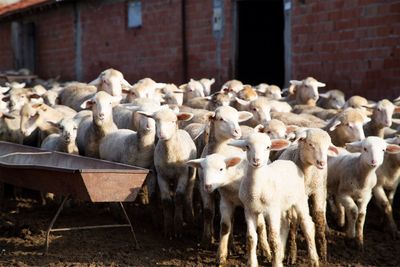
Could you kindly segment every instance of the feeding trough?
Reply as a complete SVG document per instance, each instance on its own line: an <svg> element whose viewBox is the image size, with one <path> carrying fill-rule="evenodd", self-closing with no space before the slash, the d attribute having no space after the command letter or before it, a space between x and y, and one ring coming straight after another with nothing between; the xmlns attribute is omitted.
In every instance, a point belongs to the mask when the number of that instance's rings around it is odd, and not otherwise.
<svg viewBox="0 0 400 267"><path fill-rule="evenodd" d="M117 163L74 155L58 152L51 152L36 148L5 142L0 142L0 181L21 187L37 190L43 192L50 192L58 195L65 196L56 214L51 222L47 232L45 254L48 251L49 237L50 232L59 231L100 228L117 227L130 227L136 243L137 243L129 217L127 215L122 202L133 202L136 198L141 187L144 182L149 171L138 167ZM56 229L52 228L65 203L68 198L72 198L84 201L95 202L118 202L129 224L87 226Z"/></svg>

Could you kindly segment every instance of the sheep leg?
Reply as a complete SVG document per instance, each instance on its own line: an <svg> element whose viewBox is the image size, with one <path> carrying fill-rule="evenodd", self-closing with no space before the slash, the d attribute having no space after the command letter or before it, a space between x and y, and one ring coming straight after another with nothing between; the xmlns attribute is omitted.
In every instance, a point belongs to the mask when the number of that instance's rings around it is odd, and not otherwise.
<svg viewBox="0 0 400 267"><path fill-rule="evenodd" d="M287 258L288 264L294 265L296 263L297 259L297 245L296 241L297 233L297 228L298 224L297 219L297 214L293 208L290 212L289 210L290 218L290 222L289 241L289 247L288 260Z"/></svg>
<svg viewBox="0 0 400 267"><path fill-rule="evenodd" d="M258 266L257 253L257 230L256 232L258 214L253 214L245 210L245 215L247 226L247 247L248 261L247 265L250 267L256 267Z"/></svg>
<svg viewBox="0 0 400 267"><path fill-rule="evenodd" d="M200 191L203 204L203 231L201 243L201 246L206 249L211 248L209 247L213 244L214 238L214 233L213 224L215 212L214 206L215 204L215 200L213 194L211 194L207 193L204 189L204 185L202 179L200 179L200 187L199 191Z"/></svg>
<svg viewBox="0 0 400 267"><path fill-rule="evenodd" d="M384 189L380 186L376 186L373 190L374 198L378 205L377 206L381 209L382 209L386 217L386 220L388 224L391 236L395 239L398 235L397 226L394 220L392 211L392 207L385 193Z"/></svg>
<svg viewBox="0 0 400 267"><path fill-rule="evenodd" d="M335 198L335 204L337 212L337 223L340 228L344 227L345 223L345 210L343 205Z"/></svg>
<svg viewBox="0 0 400 267"><path fill-rule="evenodd" d="M307 200L305 200L297 204L295 208L298 215L300 225L308 245L308 251L310 258L311 262L311 266L319 266L319 260L315 242L315 229L314 224L310 215L309 214L309 209L308 205Z"/></svg>
<svg viewBox="0 0 400 267"><path fill-rule="evenodd" d="M192 168L189 168L189 179L188 181L186 193L184 207L184 216L185 220L189 225L193 225L194 223L194 219L193 200L193 194L195 183L196 173L196 169Z"/></svg>
<svg viewBox="0 0 400 267"><path fill-rule="evenodd" d="M158 175L157 180L160 192L163 211L164 223L164 233L165 237L171 239L173 234L173 216L172 218L173 210L173 205L170 193L168 181L165 178Z"/></svg>
<svg viewBox="0 0 400 267"><path fill-rule="evenodd" d="M290 228L289 218L286 217L288 216L282 216L281 220L280 233L280 237L282 246L282 250L281 252L284 258L286 248L286 244ZM283 261L283 258L282 259Z"/></svg>
<svg viewBox="0 0 400 267"><path fill-rule="evenodd" d="M223 265L227 262L226 261L228 254L228 245L230 234L232 231L232 217L234 210L234 206L229 203L228 203L222 199L221 198L220 205L221 218L220 225L220 239L219 246L217 254L217 264L219 265Z"/></svg>
<svg viewBox="0 0 400 267"><path fill-rule="evenodd" d="M359 211L356 223L356 238L357 246L360 251L364 251L363 240L363 231L365 220L367 208L367 206L373 194L369 193L364 196L359 204L359 208L358 206Z"/></svg>
<svg viewBox="0 0 400 267"><path fill-rule="evenodd" d="M275 267L283 267L283 261L284 255L282 250L282 246L280 238L280 231L281 215L281 211L279 210L275 209L273 210L269 210L266 219L269 226L269 239L272 252L272 266Z"/></svg>
<svg viewBox="0 0 400 267"><path fill-rule="evenodd" d="M348 239L354 239L355 237L355 224L358 214L358 208L354 201L350 196L345 195L338 197L339 202L344 206L347 220L347 224L346 235Z"/></svg>
<svg viewBox="0 0 400 267"><path fill-rule="evenodd" d="M184 203L185 195L187 191L188 181L188 170L186 170L183 175L179 176L178 183L176 188L175 197L175 203L174 224L175 236L177 237L181 237L182 235L183 221L183 207Z"/></svg>
<svg viewBox="0 0 400 267"><path fill-rule="evenodd" d="M316 233L316 241L318 252L322 261L325 262L327 259L327 242L325 234L326 226L326 218L325 214L326 210L326 194L322 191L318 191L311 196L312 206L312 213L313 219L315 223Z"/></svg>
<svg viewBox="0 0 400 267"><path fill-rule="evenodd" d="M262 252L263 256L266 258L267 262L271 262L272 258L271 251L268 241L267 237L267 233L265 221L263 214L259 214L257 220L257 232L259 237L260 245Z"/></svg>

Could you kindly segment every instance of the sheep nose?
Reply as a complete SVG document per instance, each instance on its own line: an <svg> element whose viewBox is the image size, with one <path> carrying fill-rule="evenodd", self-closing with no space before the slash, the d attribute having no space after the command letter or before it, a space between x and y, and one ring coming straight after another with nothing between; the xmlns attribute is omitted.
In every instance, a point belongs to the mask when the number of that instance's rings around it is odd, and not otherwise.
<svg viewBox="0 0 400 267"><path fill-rule="evenodd" d="M376 165L377 161L376 163L376 160L371 160L371 163L372 165Z"/></svg>
<svg viewBox="0 0 400 267"><path fill-rule="evenodd" d="M325 161L317 160L317 164L321 166L325 166Z"/></svg>
<svg viewBox="0 0 400 267"><path fill-rule="evenodd" d="M99 119L102 119L100 120L104 119L104 115L105 117L104 113L101 113L98 115Z"/></svg>

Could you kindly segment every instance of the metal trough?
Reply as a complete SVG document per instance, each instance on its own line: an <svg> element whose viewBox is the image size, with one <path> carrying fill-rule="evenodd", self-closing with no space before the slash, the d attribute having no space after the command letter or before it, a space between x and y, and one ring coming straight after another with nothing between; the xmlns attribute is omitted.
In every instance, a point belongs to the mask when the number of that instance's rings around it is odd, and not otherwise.
<svg viewBox="0 0 400 267"><path fill-rule="evenodd" d="M50 225L47 234L45 253L47 253L49 232L58 231L113 227L130 227L137 246L137 244L131 223L121 202L131 202L135 200L139 191L143 184L149 171L138 167L58 152L53 152L42 150L38 148L26 146L5 142L0 142L0 181L22 187L64 196L64 199ZM56 229L51 229L61 211L66 201L70 197L83 201L98 202L120 202L120 206L127 220L128 224L119 225L91 226Z"/></svg>

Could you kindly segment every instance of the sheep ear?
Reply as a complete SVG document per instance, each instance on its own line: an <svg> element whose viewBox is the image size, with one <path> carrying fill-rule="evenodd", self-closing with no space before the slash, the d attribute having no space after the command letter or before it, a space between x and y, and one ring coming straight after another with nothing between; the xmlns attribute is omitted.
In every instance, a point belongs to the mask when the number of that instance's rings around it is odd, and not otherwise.
<svg viewBox="0 0 400 267"><path fill-rule="evenodd" d="M296 140L294 141L304 141L306 139L307 135L307 131L306 130L302 130L304 131L300 131L296 136Z"/></svg>
<svg viewBox="0 0 400 267"><path fill-rule="evenodd" d="M265 128L262 124L258 124L255 128L254 126L254 130L255 132L264 133Z"/></svg>
<svg viewBox="0 0 400 267"><path fill-rule="evenodd" d="M330 94L328 93L319 93L319 96L322 98L329 98L330 96Z"/></svg>
<svg viewBox="0 0 400 267"><path fill-rule="evenodd" d="M187 165L194 168L201 168L201 163L203 162L204 158L199 158L201 159L197 159L191 160L186 162L186 166Z"/></svg>
<svg viewBox="0 0 400 267"><path fill-rule="evenodd" d="M40 103L34 103L36 104L32 104L31 107L35 109L41 108L40 107L44 104Z"/></svg>
<svg viewBox="0 0 400 267"><path fill-rule="evenodd" d="M94 104L94 103L93 99L89 99L85 101L79 106L83 109L91 109Z"/></svg>
<svg viewBox="0 0 400 267"><path fill-rule="evenodd" d="M246 150L247 141L245 140L234 140L230 142L229 141L228 145L233 146L240 148L244 150Z"/></svg>
<svg viewBox="0 0 400 267"><path fill-rule="evenodd" d="M132 111L134 111L134 112L139 110L140 108L140 106L130 105L120 105L120 106Z"/></svg>
<svg viewBox="0 0 400 267"><path fill-rule="evenodd" d="M333 157L334 157L338 156L339 152L337 147L331 144L328 149L328 156Z"/></svg>
<svg viewBox="0 0 400 267"><path fill-rule="evenodd" d="M366 124L371 121L371 118L370 118L366 116L365 117L363 123L364 124Z"/></svg>
<svg viewBox="0 0 400 267"><path fill-rule="evenodd" d="M210 81L210 85L214 84L215 82L215 78L211 78Z"/></svg>
<svg viewBox="0 0 400 267"><path fill-rule="evenodd" d="M400 119L394 118L393 117L392 122L396 124L400 124Z"/></svg>
<svg viewBox="0 0 400 267"><path fill-rule="evenodd" d="M182 112L177 114L177 119L183 121L188 121L192 119L194 115L192 113Z"/></svg>
<svg viewBox="0 0 400 267"><path fill-rule="evenodd" d="M54 127L59 128L60 126L61 125L57 122L53 122L55 121L48 120L47 123L48 123Z"/></svg>
<svg viewBox="0 0 400 267"><path fill-rule="evenodd" d="M89 83L89 85L92 85L97 86L101 85L102 82L101 75L94 80Z"/></svg>
<svg viewBox="0 0 400 267"><path fill-rule="evenodd" d="M273 139L275 140L271 140L271 151L277 151L282 150L286 148L291 144L288 140L280 139Z"/></svg>
<svg viewBox="0 0 400 267"><path fill-rule="evenodd" d="M5 87L0 86L0 93L3 94L7 93L10 89L11 88L7 86Z"/></svg>
<svg viewBox="0 0 400 267"><path fill-rule="evenodd" d="M187 87L187 83L185 84L183 84L178 87L180 89L184 91L185 91L186 87Z"/></svg>
<svg viewBox="0 0 400 267"><path fill-rule="evenodd" d="M202 126L204 127L198 127L195 132L194 132L192 137L193 141L197 140L207 129L207 125Z"/></svg>
<svg viewBox="0 0 400 267"><path fill-rule="evenodd" d="M10 100L10 95L5 95L2 99L2 101L7 102Z"/></svg>
<svg viewBox="0 0 400 267"><path fill-rule="evenodd" d="M400 136L398 137L396 137L388 138L384 139L387 144L396 144L396 142L397 138L399 138Z"/></svg>
<svg viewBox="0 0 400 267"><path fill-rule="evenodd" d="M133 86L123 78L120 80L121 86L123 86L129 88Z"/></svg>
<svg viewBox="0 0 400 267"><path fill-rule="evenodd" d="M137 113L145 116L149 118L154 118L154 114L149 112L141 111L137 111Z"/></svg>
<svg viewBox="0 0 400 267"><path fill-rule="evenodd" d="M297 85L302 85L303 83L303 81L294 80L290 80L289 83L292 85L299 86Z"/></svg>
<svg viewBox="0 0 400 267"><path fill-rule="evenodd" d="M348 151L353 153L357 152L361 152L362 150L362 143L364 142L360 141L356 141L351 143L346 143L345 147Z"/></svg>
<svg viewBox="0 0 400 267"><path fill-rule="evenodd" d="M395 154L400 153L400 146L392 144L388 144L386 150L387 153L391 154Z"/></svg>
<svg viewBox="0 0 400 267"><path fill-rule="evenodd" d="M178 94L183 94L184 92L184 91L180 89L177 89L172 92Z"/></svg>
<svg viewBox="0 0 400 267"><path fill-rule="evenodd" d="M253 116L253 114L249 112L245 111L239 111L238 114L239 115L238 118L239 116L238 121L239 123L242 122L246 121L252 118Z"/></svg>
<svg viewBox="0 0 400 267"><path fill-rule="evenodd" d="M248 101L241 99L237 97L235 97L236 102L237 102L241 105L246 107L249 106L250 102L251 101Z"/></svg>
<svg viewBox="0 0 400 267"><path fill-rule="evenodd" d="M335 120L331 126L330 125L329 131L334 131L341 123L341 121L337 120Z"/></svg>
<svg viewBox="0 0 400 267"><path fill-rule="evenodd" d="M215 119L215 112L211 111L210 111L208 112L204 115L204 118L209 121L211 121Z"/></svg>
<svg viewBox="0 0 400 267"><path fill-rule="evenodd" d="M325 87L326 85L327 84L318 81L314 84L318 87Z"/></svg>
<svg viewBox="0 0 400 267"><path fill-rule="evenodd" d="M400 106L395 106L394 113L400 113Z"/></svg>
<svg viewBox="0 0 400 267"><path fill-rule="evenodd" d="M37 99L41 98L41 96L35 93L31 93L29 94L28 95L29 99Z"/></svg>
<svg viewBox="0 0 400 267"><path fill-rule="evenodd" d="M226 168L232 167L235 166L241 162L241 158L237 157L231 157L233 158L229 158L225 159Z"/></svg>
<svg viewBox="0 0 400 267"><path fill-rule="evenodd" d="M126 94L130 94L131 91L128 89L122 88L122 93Z"/></svg>

